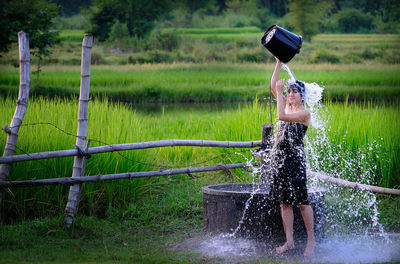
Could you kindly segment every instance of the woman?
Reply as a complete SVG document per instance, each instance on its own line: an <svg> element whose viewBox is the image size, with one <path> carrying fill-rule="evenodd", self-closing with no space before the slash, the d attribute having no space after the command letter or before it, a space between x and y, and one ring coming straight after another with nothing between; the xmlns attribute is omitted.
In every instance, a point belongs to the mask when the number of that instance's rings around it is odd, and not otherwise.
<svg viewBox="0 0 400 264"><path fill-rule="evenodd" d="M312 208L309 204L306 183L306 170L305 155L303 143L303 139L310 121L310 112L304 108L303 103L305 89L304 82L298 81L287 86L287 98L283 95L283 91L285 80L278 80L281 66L281 62L276 58L277 62L271 80L271 91L274 95L277 101L277 110L279 122L278 126L278 130L271 162L273 176L272 195L281 202L281 214L286 237L286 242L281 246L276 248L276 252L280 254L290 249L294 249L293 232L293 206L299 206L307 231L307 245L303 255L309 257L313 255L315 245L313 212Z"/></svg>

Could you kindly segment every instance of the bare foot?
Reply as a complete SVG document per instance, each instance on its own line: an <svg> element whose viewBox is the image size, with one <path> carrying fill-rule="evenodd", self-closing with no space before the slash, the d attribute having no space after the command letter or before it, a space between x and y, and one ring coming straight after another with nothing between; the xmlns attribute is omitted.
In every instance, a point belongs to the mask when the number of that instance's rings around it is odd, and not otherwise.
<svg viewBox="0 0 400 264"><path fill-rule="evenodd" d="M290 243L286 242L285 244L279 247L278 247L275 249L276 253L281 254L287 251L288 250L294 249L295 247L293 242Z"/></svg>
<svg viewBox="0 0 400 264"><path fill-rule="evenodd" d="M313 240L309 241L308 240L306 248L304 252L304 257L312 257L314 255L315 241Z"/></svg>

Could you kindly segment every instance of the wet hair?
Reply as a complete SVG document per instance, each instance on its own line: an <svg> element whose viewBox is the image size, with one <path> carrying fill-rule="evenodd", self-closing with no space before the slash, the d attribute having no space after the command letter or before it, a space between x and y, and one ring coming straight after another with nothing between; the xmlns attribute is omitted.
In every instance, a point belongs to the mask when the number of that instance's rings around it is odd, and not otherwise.
<svg viewBox="0 0 400 264"><path fill-rule="evenodd" d="M291 89L296 89L299 93L301 97L302 101L304 104L305 86L304 82L303 82L299 80L294 81L296 82L290 83L287 87L287 94L290 88Z"/></svg>
<svg viewBox="0 0 400 264"><path fill-rule="evenodd" d="M289 89L293 89L295 88L300 94L303 99L305 91L305 86L304 82L300 81L301 80L297 80L293 83L290 83L287 87L287 92Z"/></svg>

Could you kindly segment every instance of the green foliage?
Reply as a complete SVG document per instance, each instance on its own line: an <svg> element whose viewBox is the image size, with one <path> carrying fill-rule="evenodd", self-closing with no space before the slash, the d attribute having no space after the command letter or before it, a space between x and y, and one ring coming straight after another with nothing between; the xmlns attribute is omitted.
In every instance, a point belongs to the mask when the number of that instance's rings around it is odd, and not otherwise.
<svg viewBox="0 0 400 264"><path fill-rule="evenodd" d="M180 38L178 34L174 31L153 30L150 35L147 41L148 41L148 46L150 49L159 50L171 51L176 49L179 48Z"/></svg>
<svg viewBox="0 0 400 264"><path fill-rule="evenodd" d="M47 3L45 0L28 0L14 1L0 0L0 24L3 25L0 29L0 52L8 51L11 43L16 43L18 39L17 32L23 31L29 34L30 48L33 49L37 49L38 56L47 56L49 52L48 48L55 44L58 38L58 33L50 30L52 26L52 19L56 17L58 10L56 5Z"/></svg>
<svg viewBox="0 0 400 264"><path fill-rule="evenodd" d="M101 53L94 51L91 54L91 64L95 65L102 64L105 62L102 53Z"/></svg>
<svg viewBox="0 0 400 264"><path fill-rule="evenodd" d="M111 28L115 23L115 19L125 22L125 21L118 19L124 16L123 4L117 1L106 0L104 1L95 1L96 7L92 12L89 19L90 23L90 27L89 32L93 34L99 41L105 41L108 39Z"/></svg>
<svg viewBox="0 0 400 264"><path fill-rule="evenodd" d="M111 42L118 41L122 41L125 39L129 38L129 31L127 26L126 23L121 23L118 19L113 25L111 28L111 31L110 31L108 40Z"/></svg>
<svg viewBox="0 0 400 264"><path fill-rule="evenodd" d="M378 198L378 206L380 214L379 215L379 222L383 224L387 229L387 230L396 232L396 231L400 230L400 218L398 217L400 214L400 198L398 197L392 196L380 195L376 198Z"/></svg>
<svg viewBox="0 0 400 264"><path fill-rule="evenodd" d="M334 15L337 22L337 26L340 31L346 33L355 33L359 32L364 33L363 31L371 32L373 29L373 24L374 18L372 15L363 13L363 12L357 9L352 8L348 8L339 11L338 13Z"/></svg>
<svg viewBox="0 0 400 264"><path fill-rule="evenodd" d="M91 0L48 0L48 2L56 4L60 7L60 14L63 16L73 16L78 14L79 13L81 9L85 8L89 5L90 5Z"/></svg>
<svg viewBox="0 0 400 264"><path fill-rule="evenodd" d="M312 57L311 59L312 63L321 63L325 62L332 63L339 63L340 61L339 57L325 49L319 49L314 52Z"/></svg>
<svg viewBox="0 0 400 264"><path fill-rule="evenodd" d="M57 30L86 30L88 27L88 21L89 23L87 16L83 16L83 15L78 14L68 17L57 16L57 17L53 19L53 28Z"/></svg>
<svg viewBox="0 0 400 264"><path fill-rule="evenodd" d="M289 3L289 11L288 15L290 20L289 21L292 26L294 26L295 30L303 36L305 40L310 41L314 35L318 34L318 24L328 11L332 8L333 4L331 0L320 1L312 0L290 0Z"/></svg>
<svg viewBox="0 0 400 264"><path fill-rule="evenodd" d="M8 26L2 26L0 30L0 53L8 50L11 43L17 42L18 31L23 31L29 34L29 45L32 54L38 58L37 62L36 77L36 84L39 85L39 75L41 71L41 62L44 57L48 57L50 54L50 48L59 41L58 32L52 31L51 28L53 18L57 16L58 7L54 4L50 4L43 0L35 0L31 1L27 0L21 1L1 1L0 18L0 24Z"/></svg>
<svg viewBox="0 0 400 264"><path fill-rule="evenodd" d="M150 1L142 0L126 0L122 1L112 0L100 0L96 1L90 18L91 24L90 32L101 41L105 41L109 38L112 27L117 19L121 24L126 24L129 31L130 36L135 36L142 37L148 33L154 26L154 21L163 13L168 12L169 6L166 0L157 1L155 0Z"/></svg>

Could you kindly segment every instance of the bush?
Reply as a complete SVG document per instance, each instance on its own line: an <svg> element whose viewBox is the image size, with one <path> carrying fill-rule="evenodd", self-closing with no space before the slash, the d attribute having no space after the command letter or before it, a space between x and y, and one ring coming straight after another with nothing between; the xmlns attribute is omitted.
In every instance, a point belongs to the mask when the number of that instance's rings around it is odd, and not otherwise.
<svg viewBox="0 0 400 264"><path fill-rule="evenodd" d="M384 34L382 33L398 34L400 31L399 25L400 25L398 22L394 21L383 22L381 18L377 16L374 21L374 26L376 34L377 33Z"/></svg>
<svg viewBox="0 0 400 264"><path fill-rule="evenodd" d="M384 50L380 59L383 63L394 64L400 64L400 52L397 50Z"/></svg>
<svg viewBox="0 0 400 264"><path fill-rule="evenodd" d="M112 26L110 31L109 36L105 44L108 45L113 46L111 47L122 49L127 48L131 46L131 40L128 29L127 24L116 21Z"/></svg>
<svg viewBox="0 0 400 264"><path fill-rule="evenodd" d="M160 51L156 50L152 50L147 52L148 58L148 62L155 63L161 63L170 62L171 60L170 54L167 52Z"/></svg>
<svg viewBox="0 0 400 264"><path fill-rule="evenodd" d="M344 62L347 63L360 63L362 62L361 58L356 54L352 53L351 54L347 54L343 59Z"/></svg>
<svg viewBox="0 0 400 264"><path fill-rule="evenodd" d="M173 61L188 62L194 62L192 63L196 62L196 59L192 56L188 54L183 53L179 51L175 52L174 51L172 59Z"/></svg>
<svg viewBox="0 0 400 264"><path fill-rule="evenodd" d="M312 63L322 63L326 62L331 63L340 63L340 58L336 55L332 53L330 53L325 49L317 49L313 54L311 60Z"/></svg>
<svg viewBox="0 0 400 264"><path fill-rule="evenodd" d="M242 14L237 14L233 12L230 12L225 15L223 27L240 27L251 26L252 24L252 20L249 16Z"/></svg>
<svg viewBox="0 0 400 264"><path fill-rule="evenodd" d="M178 35L176 32L172 31L153 30L150 35L148 41L148 47L151 49L170 51L171 51L178 48L179 46L180 40Z"/></svg>
<svg viewBox="0 0 400 264"><path fill-rule="evenodd" d="M263 60L264 59L260 55L248 53L244 53L242 54L238 54L237 57L237 61L240 62L262 62Z"/></svg>
<svg viewBox="0 0 400 264"><path fill-rule="evenodd" d="M373 31L373 27L374 17L368 13L369 14L363 14L360 10L353 8L345 8L340 11L333 16L337 19L337 25L340 31L346 33L358 33L362 32L364 33Z"/></svg>
<svg viewBox="0 0 400 264"><path fill-rule="evenodd" d="M74 29L75 30L77 29L82 30L86 29L88 24L88 19L84 16L83 16L79 14L78 15L74 15L69 17L65 17L59 16L54 19L53 27L58 30Z"/></svg>
<svg viewBox="0 0 400 264"><path fill-rule="evenodd" d="M133 64L140 64L147 63L148 61L148 59L147 54L139 53L132 56L129 56L128 59L128 63Z"/></svg>
<svg viewBox="0 0 400 264"><path fill-rule="evenodd" d="M60 62L64 65L81 65L81 60L77 58L74 58L70 59L65 59Z"/></svg>
<svg viewBox="0 0 400 264"><path fill-rule="evenodd" d="M104 64L105 61L104 60L102 53L97 52L93 51L92 50L91 59L91 64L95 64L96 65L100 64Z"/></svg>
<svg viewBox="0 0 400 264"><path fill-rule="evenodd" d="M369 60L375 59L379 54L375 51L374 51L370 48L368 47L360 54L361 58Z"/></svg>
<svg viewBox="0 0 400 264"><path fill-rule="evenodd" d="M122 39L128 39L130 37L127 25L128 24L122 23L118 20L117 22L112 25L111 29L109 34L108 41L114 42L115 41L119 41Z"/></svg>

